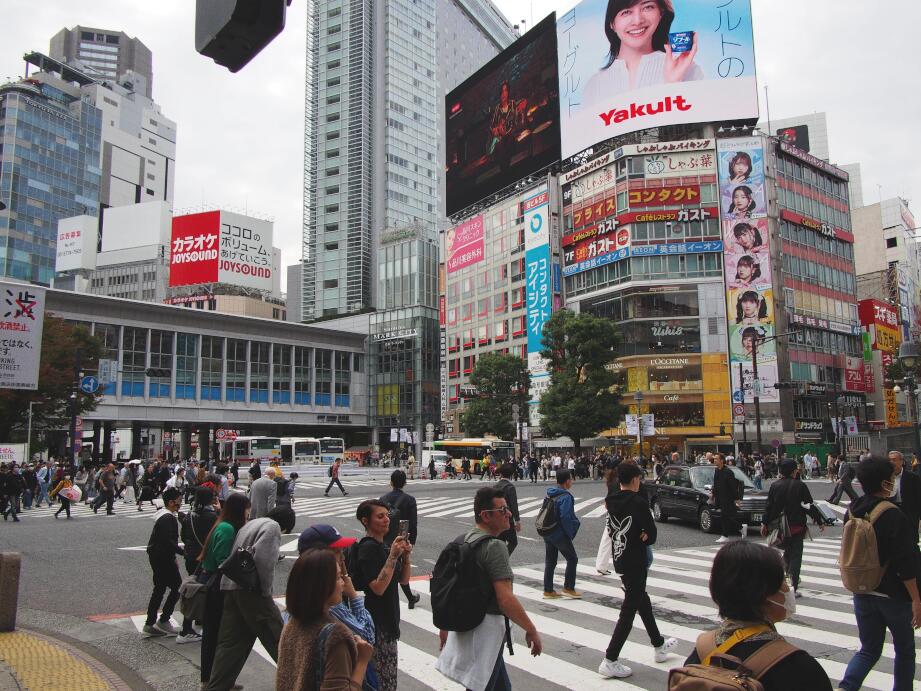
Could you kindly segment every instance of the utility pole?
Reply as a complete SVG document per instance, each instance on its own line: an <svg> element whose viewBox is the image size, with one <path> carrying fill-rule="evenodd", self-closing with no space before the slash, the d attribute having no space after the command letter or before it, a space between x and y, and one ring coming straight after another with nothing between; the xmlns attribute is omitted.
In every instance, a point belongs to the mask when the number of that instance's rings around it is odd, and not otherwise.
<svg viewBox="0 0 921 691"><path fill-rule="evenodd" d="M634 399L637 404L637 419L638 439L640 464L643 465L643 424L641 407L644 399L642 391L637 391L634 395Z"/></svg>
<svg viewBox="0 0 921 691"><path fill-rule="evenodd" d="M743 363L739 362L739 374L740 390L742 394L742 403L744 407L744 372ZM747 426L747 419L743 419L742 427L743 441L746 448L746 454L748 451Z"/></svg>
<svg viewBox="0 0 921 691"><path fill-rule="evenodd" d="M756 452L761 455L762 447L762 437L761 422L760 399L759 393L761 386L760 380L758 376L758 362L757 358L759 337L752 338L752 358L753 384L752 388L753 392L753 398L755 409L756 433Z"/></svg>
<svg viewBox="0 0 921 691"><path fill-rule="evenodd" d="M75 352L74 373L74 382L71 397L71 411L70 434L71 443L70 454L71 464L76 468L78 457L78 447L76 438L77 430L77 393L79 389L81 370L81 352L78 348Z"/></svg>

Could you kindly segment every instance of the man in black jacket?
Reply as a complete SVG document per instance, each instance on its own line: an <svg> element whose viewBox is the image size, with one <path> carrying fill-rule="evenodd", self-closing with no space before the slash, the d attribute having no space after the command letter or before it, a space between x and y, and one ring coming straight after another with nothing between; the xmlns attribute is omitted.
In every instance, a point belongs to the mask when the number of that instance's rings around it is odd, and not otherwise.
<svg viewBox="0 0 921 691"><path fill-rule="evenodd" d="M404 491L407 478L405 471L397 469L392 472L390 482L392 490L379 499L390 507L390 524L388 532L384 539L384 544L391 545L399 535L401 521L408 521L407 538L412 545L416 543L418 523L416 499ZM410 584L401 584L402 590L407 598L409 608L413 609L420 600L421 596L412 592Z"/></svg>
<svg viewBox="0 0 921 691"><path fill-rule="evenodd" d="M177 514L181 504L181 492L174 488L167 488L163 493L162 498L165 507L158 512L148 543L147 552L152 571L154 588L148 605L146 622L142 630L148 636L174 635L178 632L169 621L179 597L181 578L175 555L185 554L183 548L179 546L179 522ZM158 620L157 614L167 588L169 592Z"/></svg>
<svg viewBox="0 0 921 691"><path fill-rule="evenodd" d="M893 468L895 474L893 494L890 500L900 508L908 520L911 533L912 544L917 547L919 540L919 520L921 520L921 476L906 471L902 452L892 451L888 455L888 459Z"/></svg>
<svg viewBox="0 0 921 691"><path fill-rule="evenodd" d="M621 463L618 470L619 493L610 493L605 501L608 512L608 532L611 537L614 566L621 578L625 594L619 617L605 655L598 669L598 673L605 678L631 676L632 670L617 659L632 629L635 615L639 613L655 650L654 655L655 662L665 662L669 651L678 644L674 638L665 639L658 630L646 586L648 564L647 547L655 543L658 532L647 502L639 493L643 472L637 465Z"/></svg>
<svg viewBox="0 0 921 691"><path fill-rule="evenodd" d="M497 537L507 543L510 557L518 545L517 533L521 530L520 516L517 499L517 492L514 484L509 480L515 473L515 465L509 462L500 465L499 472L501 478L494 487L502 492L511 513L509 528Z"/></svg>
<svg viewBox="0 0 921 691"><path fill-rule="evenodd" d="M14 522L20 522L18 515L20 512L20 501L24 488L24 482L17 465L13 464L10 470L3 477L3 483L0 487L0 493L6 495L7 504L3 511L4 520L6 521L11 514Z"/></svg>
<svg viewBox="0 0 921 691"><path fill-rule="evenodd" d="M843 493L847 494L852 503L859 497L852 486L855 474L854 466L844 458L841 458L838 467L838 479L834 491L829 499L829 503L837 505Z"/></svg>
<svg viewBox="0 0 921 691"><path fill-rule="evenodd" d="M789 532L781 545L786 572L791 581L796 597L801 597L798 590L807 520L807 511L804 506L808 507L808 514L824 533L824 522L822 514L814 504L808 486L796 476L797 466L796 462L789 459L781 462L779 469L781 478L770 486L766 509L761 529L761 536L766 537L774 522L780 521L782 515L786 516Z"/></svg>
<svg viewBox="0 0 921 691"><path fill-rule="evenodd" d="M904 513L891 507L881 512L873 525L876 538L879 562L885 569L882 579L873 592L853 594L854 610L860 634L861 648L850 661L839 687L847 691L857 691L881 655L887 628L891 634L895 657L893 667L893 689L913 689L915 676L915 640L913 628L921 628L921 599L917 581L918 575L917 546L911 543L912 532ZM856 473L865 494L850 505L845 521L867 517L880 503L890 499L894 483L893 468L888 462L871 458L860 463Z"/></svg>
<svg viewBox="0 0 921 691"><path fill-rule="evenodd" d="M741 535L741 526L737 518L738 514L736 501L741 499L740 490L740 482L736 477L731 468L726 465L725 455L721 453L714 457L716 467L712 483L712 491L713 503L720 509L721 536L716 542L721 543L726 542L733 538Z"/></svg>

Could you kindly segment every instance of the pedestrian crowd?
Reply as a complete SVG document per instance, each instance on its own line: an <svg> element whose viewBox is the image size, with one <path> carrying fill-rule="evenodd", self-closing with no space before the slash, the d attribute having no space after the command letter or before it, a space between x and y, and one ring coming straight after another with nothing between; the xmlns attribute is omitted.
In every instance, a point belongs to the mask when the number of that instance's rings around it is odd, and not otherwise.
<svg viewBox="0 0 921 691"><path fill-rule="evenodd" d="M294 530L293 485L277 467L250 466L248 491L233 491L240 469L155 462L136 470L104 466L88 478L47 464L24 471L2 468L3 509L16 517L9 500L29 486L35 503L48 500L76 484L96 490L87 500L98 510L133 490L139 511L152 497L160 498L147 548L153 583L143 635L176 637L177 643L201 643L201 688L219 691L233 688L257 639L277 665L277 689L362 689L388 691L397 688L402 595L412 609L421 597L411 589L419 525L416 499L406 492L407 472L399 468L390 475L390 492L359 504L354 517L363 534L356 540L323 523L309 526L297 538L298 555L283 589L275 585L275 569L281 557L281 536ZM511 689L503 651L512 650L511 625L522 629L531 655L542 654L542 635L516 596L510 560L522 529L515 480L548 467L554 474L533 524L545 547L543 599L556 601L579 600L576 537L583 528L571 490L580 470L562 466L569 460L526 456L522 464L504 463L495 468L496 483L478 488L472 501L474 521L438 555L428 588L441 651L434 668L451 681L476 691ZM803 479L811 476L813 458L776 460L778 479L770 484L761 532L768 544L743 539L748 530L733 519L740 496L734 458L710 453L693 462L713 463L712 500L726 526L712 565L709 590L721 619L716 627L700 636L690 657L676 662L669 676L669 689L708 689L742 674L759 679L764 689L833 689L832 683L818 661L783 638L777 625L793 615L802 592L800 575L810 519L822 531L827 521ZM851 591L860 644L836 688L857 691L880 658L888 630L893 644L895 691L915 687L915 631L921 624L919 528L921 517L921 475L895 450L883 460L864 453L857 464L843 460L837 464L833 500L850 496L838 561L844 586ZM677 639L660 627L646 586L658 536L650 505L650 481L639 460L617 456L600 459L606 489L604 518L595 566L599 574L618 573L624 595L597 673L603 678L627 678L634 672L620 657L638 614L657 664L674 658ZM766 475L765 458L751 459L750 473ZM184 614L179 630L169 621L178 604ZM286 592L282 610L272 599L276 589ZM565 561L562 584L556 578L559 558ZM675 454L668 464L684 465Z"/></svg>

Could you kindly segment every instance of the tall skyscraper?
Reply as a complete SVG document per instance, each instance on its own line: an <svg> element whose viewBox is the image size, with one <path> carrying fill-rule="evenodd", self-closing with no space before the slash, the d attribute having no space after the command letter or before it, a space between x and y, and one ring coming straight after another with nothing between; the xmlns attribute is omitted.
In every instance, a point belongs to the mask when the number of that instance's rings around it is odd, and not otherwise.
<svg viewBox="0 0 921 691"><path fill-rule="evenodd" d="M50 43L50 57L78 67L95 78L122 81L122 76L131 71L143 79L143 87L137 83L132 82L132 88L150 98L152 97L152 53L141 41L122 32L81 26L76 26L71 29L63 29L53 36Z"/></svg>
<svg viewBox="0 0 921 691"><path fill-rule="evenodd" d="M412 4L400 2L374 3L369 0L311 0L308 16L305 147L303 320L352 313L380 306L377 255L381 233L413 229L421 237L435 239L444 212L439 191L445 158L441 142L444 94L515 39L514 29L489 0L415 0Z"/></svg>
<svg viewBox="0 0 921 691"><path fill-rule="evenodd" d="M82 96L81 88L94 82L87 75L59 64L59 74L43 72L21 81L0 86L0 199L7 207L0 211L0 275L49 285L54 275L58 219L81 215L98 216L101 176L100 160L102 112ZM37 65L41 60L33 59L30 64Z"/></svg>

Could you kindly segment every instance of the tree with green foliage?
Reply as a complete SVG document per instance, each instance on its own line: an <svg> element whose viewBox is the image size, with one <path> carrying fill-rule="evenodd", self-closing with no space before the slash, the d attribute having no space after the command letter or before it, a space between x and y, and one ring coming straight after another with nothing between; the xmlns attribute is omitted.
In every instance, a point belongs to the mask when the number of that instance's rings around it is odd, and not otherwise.
<svg viewBox="0 0 921 691"><path fill-rule="evenodd" d="M81 415L95 409L101 394L85 394L77 388L76 356L79 352L81 370L95 374L102 349L101 339L92 336L84 326L68 324L62 319L46 314L43 329L37 390L0 389L0 441L14 441L12 436L16 431L18 436L25 440L29 411L29 403L34 402L32 417L33 436L42 428L68 429L70 425L71 409L71 395L75 394L76 415Z"/></svg>
<svg viewBox="0 0 921 691"><path fill-rule="evenodd" d="M606 367L616 358L620 339L616 324L611 320L584 313L576 314L568 310L560 310L552 315L544 327L541 355L547 360L550 373L550 385L543 393L540 400L541 430L546 437L568 436L578 450L583 439L592 438L604 430L617 426L624 417L615 373Z"/></svg>
<svg viewBox="0 0 921 691"><path fill-rule="evenodd" d="M521 358L510 355L495 353L487 353L479 358L470 378L470 383L476 390L476 398L466 405L461 418L461 426L467 435L479 438L489 433L503 439L510 440L515 438L515 426L512 418L514 404L518 404L522 419L526 419L526 409L528 397L529 375L527 365Z"/></svg>

